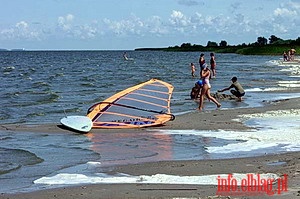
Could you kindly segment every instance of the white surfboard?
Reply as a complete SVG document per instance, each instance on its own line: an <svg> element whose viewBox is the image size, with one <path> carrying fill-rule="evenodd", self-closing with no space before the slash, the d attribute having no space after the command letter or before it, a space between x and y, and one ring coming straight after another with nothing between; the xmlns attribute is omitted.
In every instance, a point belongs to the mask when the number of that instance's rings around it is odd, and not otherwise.
<svg viewBox="0 0 300 199"><path fill-rule="evenodd" d="M92 129L93 124L90 118L86 116L69 116L65 117L60 120L61 124L65 126L74 130L87 133L88 132Z"/></svg>

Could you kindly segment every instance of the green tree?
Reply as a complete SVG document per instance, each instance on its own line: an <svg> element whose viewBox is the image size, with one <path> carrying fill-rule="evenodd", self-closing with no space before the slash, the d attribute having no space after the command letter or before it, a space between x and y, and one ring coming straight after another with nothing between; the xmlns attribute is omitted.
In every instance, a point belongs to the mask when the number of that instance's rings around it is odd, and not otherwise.
<svg viewBox="0 0 300 199"><path fill-rule="evenodd" d="M207 47L217 47L219 45L215 42L209 41L208 40Z"/></svg>
<svg viewBox="0 0 300 199"><path fill-rule="evenodd" d="M267 45L268 40L264 37L259 37L258 36L257 41L255 44L260 46Z"/></svg>
<svg viewBox="0 0 300 199"><path fill-rule="evenodd" d="M275 42L282 40L282 39L275 36L276 35L271 35L269 39L269 44L273 44Z"/></svg>
<svg viewBox="0 0 300 199"><path fill-rule="evenodd" d="M191 43L183 43L181 46L181 48L190 48L192 46Z"/></svg>
<svg viewBox="0 0 300 199"><path fill-rule="evenodd" d="M296 44L299 45L300 45L300 37L298 37L295 41Z"/></svg>
<svg viewBox="0 0 300 199"><path fill-rule="evenodd" d="M227 42L224 40L222 40L219 44L219 46L224 47L228 46L227 45Z"/></svg>

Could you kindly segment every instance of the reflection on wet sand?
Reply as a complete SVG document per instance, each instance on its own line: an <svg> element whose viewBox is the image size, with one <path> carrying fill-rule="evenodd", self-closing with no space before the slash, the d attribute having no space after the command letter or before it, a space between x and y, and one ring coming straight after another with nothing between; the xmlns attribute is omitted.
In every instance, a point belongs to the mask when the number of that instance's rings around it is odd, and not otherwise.
<svg viewBox="0 0 300 199"><path fill-rule="evenodd" d="M125 131L127 132L109 133L90 133L85 135L91 140L91 145L90 149L100 154L101 158L100 161L102 166L121 165L138 163L169 160L198 159L210 159L210 155L205 150L207 146L220 144L218 140L212 140L212 138L193 135L175 135L163 133L159 131L131 132Z"/></svg>

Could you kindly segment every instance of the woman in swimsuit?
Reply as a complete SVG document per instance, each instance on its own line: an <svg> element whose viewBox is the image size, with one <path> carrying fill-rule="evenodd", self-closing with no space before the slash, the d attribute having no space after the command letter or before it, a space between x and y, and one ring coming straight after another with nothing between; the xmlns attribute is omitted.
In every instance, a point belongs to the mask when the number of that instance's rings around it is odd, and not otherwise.
<svg viewBox="0 0 300 199"><path fill-rule="evenodd" d="M200 97L200 101L198 109L201 111L203 108L204 95L206 95L207 98L212 101L216 104L217 108L221 107L221 105L215 98L211 96L210 92L211 86L209 81L210 75L210 70L208 69L206 64L203 65L203 70L201 72L202 77L205 83L204 84L201 91Z"/></svg>

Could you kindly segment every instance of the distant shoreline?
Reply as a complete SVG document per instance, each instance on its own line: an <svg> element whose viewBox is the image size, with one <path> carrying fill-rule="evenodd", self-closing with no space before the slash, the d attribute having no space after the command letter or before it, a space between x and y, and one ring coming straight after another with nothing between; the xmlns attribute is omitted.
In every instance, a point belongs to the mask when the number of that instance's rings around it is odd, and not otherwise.
<svg viewBox="0 0 300 199"><path fill-rule="evenodd" d="M205 52L226 53L231 53L245 55L259 55L282 56L284 51L286 52L293 47L296 51L296 56L298 51L300 53L300 45L277 45L267 44L269 45L257 46L246 45L228 46L212 46L190 45L192 46L187 45L163 47L153 48L137 48L132 51L155 51L178 52ZM71 51L75 52L86 51L125 51L123 50L114 50L82 49L83 50L77 49L65 49L33 50L22 48L24 49L8 49L0 48L0 52L50 52Z"/></svg>
<svg viewBox="0 0 300 199"><path fill-rule="evenodd" d="M206 47L199 45L183 45L183 44L180 46L174 46L158 48L138 48L133 50L138 51L160 51L181 52L205 52L226 53L232 53L246 55L282 55L284 51L288 52L287 51L292 48L296 49L296 52L300 52L300 45L293 45L291 48L291 45L272 45L272 44L260 46L243 45L231 46L206 46Z"/></svg>

